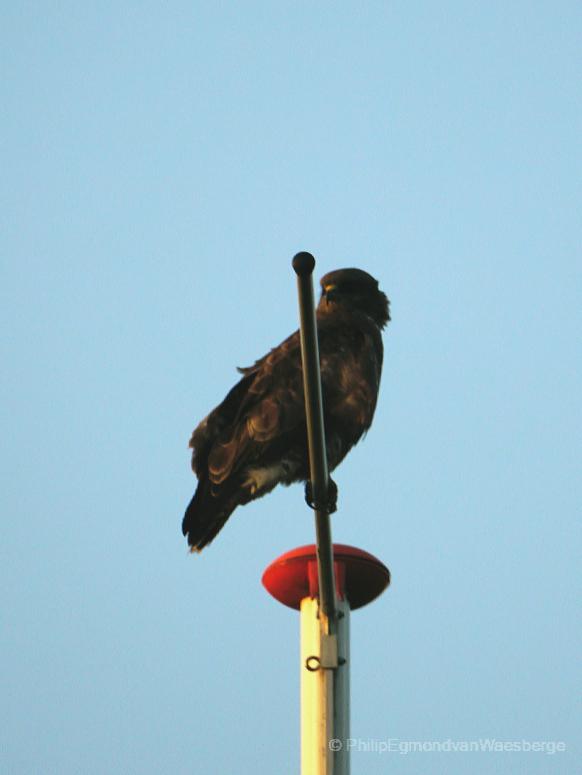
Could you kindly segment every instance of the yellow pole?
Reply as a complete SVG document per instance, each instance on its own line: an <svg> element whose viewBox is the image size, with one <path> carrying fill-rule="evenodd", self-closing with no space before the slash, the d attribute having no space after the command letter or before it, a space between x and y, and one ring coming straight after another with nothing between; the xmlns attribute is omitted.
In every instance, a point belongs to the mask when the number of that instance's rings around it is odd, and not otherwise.
<svg viewBox="0 0 582 775"><path fill-rule="evenodd" d="M337 626L335 634L327 631L327 618L320 615L318 599L306 597L301 602L300 610L301 642L300 656L301 696L301 775L349 775L350 765L347 744L349 733L349 606L346 601L336 601Z"/></svg>

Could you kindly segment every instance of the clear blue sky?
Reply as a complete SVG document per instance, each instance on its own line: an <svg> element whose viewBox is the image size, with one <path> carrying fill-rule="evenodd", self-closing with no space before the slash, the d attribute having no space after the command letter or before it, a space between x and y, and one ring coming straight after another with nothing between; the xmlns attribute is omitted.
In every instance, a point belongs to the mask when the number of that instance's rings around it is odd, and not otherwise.
<svg viewBox="0 0 582 775"><path fill-rule="evenodd" d="M393 303L380 400L373 430L336 473L341 507L333 519L334 539L376 553L393 571L392 589L352 619L352 735L363 740L564 740L566 753L354 753L353 773L574 773L579 682L578 582L580 482L581 166L581 5L574 2L283 2L4 3L0 13L2 134L0 233L2 349L2 593L0 770L11 775L298 772L298 616L272 601L259 584L262 571L279 553L313 540L313 523L297 485L238 511L215 543L199 557L188 556L179 523L195 485L186 446L191 430L236 380L235 365L248 365L298 325L292 255L303 248L316 254L317 274L354 264L376 275Z"/></svg>

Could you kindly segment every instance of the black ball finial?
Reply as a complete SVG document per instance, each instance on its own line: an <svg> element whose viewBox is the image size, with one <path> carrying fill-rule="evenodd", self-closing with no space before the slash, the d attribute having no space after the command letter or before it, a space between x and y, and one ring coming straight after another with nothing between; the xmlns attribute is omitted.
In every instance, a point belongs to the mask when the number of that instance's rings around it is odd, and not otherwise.
<svg viewBox="0 0 582 775"><path fill-rule="evenodd" d="M312 254L308 252L299 252L293 257L292 264L293 268L297 275L302 276L307 276L312 274L315 264L315 260Z"/></svg>

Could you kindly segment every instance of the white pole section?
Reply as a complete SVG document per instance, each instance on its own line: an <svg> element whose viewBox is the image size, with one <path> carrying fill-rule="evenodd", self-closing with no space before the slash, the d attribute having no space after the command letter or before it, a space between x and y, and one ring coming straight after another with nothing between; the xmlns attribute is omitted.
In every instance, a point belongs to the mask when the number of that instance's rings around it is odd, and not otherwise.
<svg viewBox="0 0 582 775"><path fill-rule="evenodd" d="M335 753L333 775L350 775L350 753L347 747L350 736L350 606L346 600L336 601L337 619L338 666L333 672L335 685L334 692L334 735L342 744Z"/></svg>
<svg viewBox="0 0 582 775"><path fill-rule="evenodd" d="M301 633L301 775L350 775L349 752L346 747L349 736L349 605L344 601L336 601L337 625L336 633L331 634L326 631L327 617L320 616L318 599L307 597L302 600L300 609Z"/></svg>

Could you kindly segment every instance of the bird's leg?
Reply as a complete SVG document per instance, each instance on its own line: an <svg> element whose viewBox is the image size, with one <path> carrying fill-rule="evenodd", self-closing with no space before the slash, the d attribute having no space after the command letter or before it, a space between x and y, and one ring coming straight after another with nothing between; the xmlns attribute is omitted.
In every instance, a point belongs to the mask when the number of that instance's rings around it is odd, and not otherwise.
<svg viewBox="0 0 582 775"><path fill-rule="evenodd" d="M313 510L326 512L328 514L334 513L337 509L338 489L336 484L331 477L329 479L327 497L325 502L319 503L315 502L313 495L313 490L311 481L307 479L305 486L305 498L306 502Z"/></svg>

